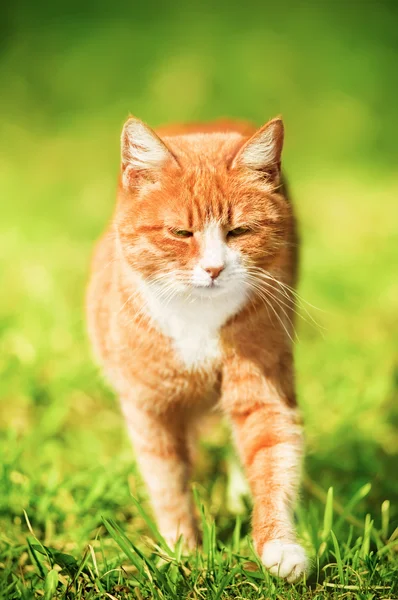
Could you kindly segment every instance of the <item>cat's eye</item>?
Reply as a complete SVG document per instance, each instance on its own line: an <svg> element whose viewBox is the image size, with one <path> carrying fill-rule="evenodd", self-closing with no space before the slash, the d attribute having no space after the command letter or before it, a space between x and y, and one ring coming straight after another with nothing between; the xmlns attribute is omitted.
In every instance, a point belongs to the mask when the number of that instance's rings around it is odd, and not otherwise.
<svg viewBox="0 0 398 600"><path fill-rule="evenodd" d="M250 232L250 228L246 227L241 226L243 227L238 227L229 231L227 234L227 237L237 237L245 234Z"/></svg>
<svg viewBox="0 0 398 600"><path fill-rule="evenodd" d="M170 230L170 231L175 237L186 238L194 236L192 231L184 230L175 229L177 230Z"/></svg>

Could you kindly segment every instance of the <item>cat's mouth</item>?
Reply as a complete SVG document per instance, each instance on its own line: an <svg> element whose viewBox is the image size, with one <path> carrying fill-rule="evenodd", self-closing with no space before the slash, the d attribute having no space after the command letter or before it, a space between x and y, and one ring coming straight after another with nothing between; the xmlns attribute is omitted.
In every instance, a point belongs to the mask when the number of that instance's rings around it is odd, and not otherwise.
<svg viewBox="0 0 398 600"><path fill-rule="evenodd" d="M194 290L195 294L201 297L206 297L213 298L217 296L225 294L227 290L226 286L216 281L212 281L205 284L192 283L190 287Z"/></svg>
<svg viewBox="0 0 398 600"><path fill-rule="evenodd" d="M199 287L205 287L203 288L210 289L219 288L221 287L219 282L212 280L208 283L204 284L201 286Z"/></svg>

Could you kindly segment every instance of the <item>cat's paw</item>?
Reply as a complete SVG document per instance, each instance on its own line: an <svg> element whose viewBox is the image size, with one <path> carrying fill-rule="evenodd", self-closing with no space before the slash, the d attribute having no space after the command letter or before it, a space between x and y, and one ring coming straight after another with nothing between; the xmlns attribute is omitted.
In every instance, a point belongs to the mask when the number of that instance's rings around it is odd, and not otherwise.
<svg viewBox="0 0 398 600"><path fill-rule="evenodd" d="M305 552L303 548L298 543L285 542L281 540L272 540L265 543L263 549L261 557L262 562L271 574L286 579L289 583L293 583L301 579L304 574L308 573L310 564Z"/></svg>

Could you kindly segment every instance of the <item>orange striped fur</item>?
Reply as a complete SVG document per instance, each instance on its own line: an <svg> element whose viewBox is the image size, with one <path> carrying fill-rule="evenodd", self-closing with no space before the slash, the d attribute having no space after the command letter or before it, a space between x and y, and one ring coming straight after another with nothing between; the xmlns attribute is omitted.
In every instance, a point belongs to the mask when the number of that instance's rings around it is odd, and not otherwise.
<svg viewBox="0 0 398 600"><path fill-rule="evenodd" d="M87 304L89 332L97 356L118 395L135 450L161 532L172 544L182 533L188 546L195 546L199 538L188 487L194 434L200 418L217 408L229 418L234 438L254 498L253 537L259 555L270 572L295 582L308 568L308 561L295 536L292 515L298 485L302 452L302 429L295 399L292 346L297 247L294 216L280 172L284 124L278 117L257 131L248 123L221 121L212 124L165 127L156 133L137 119L129 118L122 132L122 164L115 215L95 251Z"/></svg>

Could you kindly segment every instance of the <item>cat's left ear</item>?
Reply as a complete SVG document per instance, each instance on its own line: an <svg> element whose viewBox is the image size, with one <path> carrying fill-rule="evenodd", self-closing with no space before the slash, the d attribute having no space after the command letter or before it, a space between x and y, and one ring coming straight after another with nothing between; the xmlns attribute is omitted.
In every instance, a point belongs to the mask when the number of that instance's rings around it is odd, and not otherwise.
<svg viewBox="0 0 398 600"><path fill-rule="evenodd" d="M282 119L278 117L268 122L255 133L240 149L233 160L231 168L246 168L255 171L262 172L270 177L278 178L280 174L282 147L283 149L284 128Z"/></svg>

